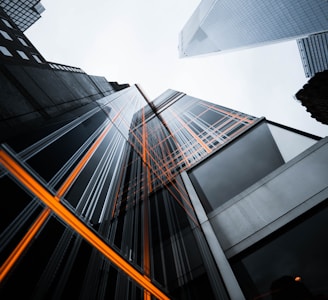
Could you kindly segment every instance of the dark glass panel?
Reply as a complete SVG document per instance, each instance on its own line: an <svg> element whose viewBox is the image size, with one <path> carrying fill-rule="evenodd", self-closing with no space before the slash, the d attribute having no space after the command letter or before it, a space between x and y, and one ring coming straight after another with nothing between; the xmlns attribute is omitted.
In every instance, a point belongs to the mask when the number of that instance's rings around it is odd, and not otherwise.
<svg viewBox="0 0 328 300"><path fill-rule="evenodd" d="M4 231L4 230L17 216L32 200L31 196L10 178L7 176L3 176L0 180L0 189L2 194L0 204L0 233Z"/></svg>
<svg viewBox="0 0 328 300"><path fill-rule="evenodd" d="M40 175L48 182L58 171L72 156L82 145L93 132L102 124L106 117L106 115L101 111L85 121L81 124L51 144L43 150L28 160L28 164Z"/></svg>
<svg viewBox="0 0 328 300"><path fill-rule="evenodd" d="M216 299L212 291L207 274L202 274L202 275L192 280L191 280L186 284L172 292L173 299L185 300L196 299L194 300L200 299L207 300Z"/></svg>
<svg viewBox="0 0 328 300"><path fill-rule="evenodd" d="M162 189L153 194L150 200L151 224L151 241L152 269L154 279L162 285L167 287L170 292L179 299L196 299L201 293L208 299L214 299L211 285L207 278L204 257L199 248L198 242L196 239L194 230L192 228L193 221L189 220L187 213L177 201L182 200L183 190L182 186L179 194L175 189L173 185L169 185L167 189ZM197 293L192 290L195 286L199 291L206 290L206 292L202 292Z"/></svg>
<svg viewBox="0 0 328 300"><path fill-rule="evenodd" d="M259 299L263 300L276 299L328 299L328 254L327 232L328 224L328 206L326 200L325 202L275 233L259 244L231 260L231 265L247 299Z"/></svg>
<svg viewBox="0 0 328 300"><path fill-rule="evenodd" d="M210 212L235 196L283 164L285 164L277 146L274 141L266 124L262 123L248 131L242 136L217 152L205 160L190 171L190 178L207 212Z"/></svg>
<svg viewBox="0 0 328 300"><path fill-rule="evenodd" d="M64 230L64 226L55 218L51 218L43 229L28 249L1 284L0 293L0 299L20 299L23 293L25 298L30 299L33 291L42 273Z"/></svg>
<svg viewBox="0 0 328 300"><path fill-rule="evenodd" d="M72 299L77 298L81 291L84 283L84 279L86 275L86 271L88 266L90 257L93 247L88 243L84 240L82 240L76 256L75 256L72 268L68 278L65 284L65 287L61 296L64 299ZM97 291L93 291L91 294L95 295Z"/></svg>
<svg viewBox="0 0 328 300"><path fill-rule="evenodd" d="M19 224L14 224L7 228L6 234L0 234L0 240L7 238L7 240L3 240L3 242L0 246L1 251L0 254L0 266L6 260L22 239L26 234L29 229L34 223L42 210L42 206L34 206L28 214L20 219L21 223Z"/></svg>
<svg viewBox="0 0 328 300"><path fill-rule="evenodd" d="M199 118L205 121L209 124L212 125L218 121L225 116L215 111L209 110L205 112L199 117Z"/></svg>
<svg viewBox="0 0 328 300"><path fill-rule="evenodd" d="M74 207L76 206L85 190L88 184L95 172L98 167L101 160L108 146L108 144L112 138L116 129L112 128L108 133L108 134L104 140L99 146L92 156L90 158L88 162L83 169L79 175L70 189L65 196L65 199Z"/></svg>

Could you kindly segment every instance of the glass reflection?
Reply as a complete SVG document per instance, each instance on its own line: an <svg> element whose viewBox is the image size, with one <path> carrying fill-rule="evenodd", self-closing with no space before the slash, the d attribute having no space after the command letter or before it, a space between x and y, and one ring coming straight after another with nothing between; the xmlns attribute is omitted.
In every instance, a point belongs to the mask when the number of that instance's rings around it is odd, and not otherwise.
<svg viewBox="0 0 328 300"><path fill-rule="evenodd" d="M243 290L248 299L259 299L263 300L276 299L328 299L328 254L328 244L325 242L327 234L328 222L328 204L327 200L325 202L276 233L271 237L264 244L257 246L255 250L250 250L246 253L232 259L231 261L232 267Z"/></svg>

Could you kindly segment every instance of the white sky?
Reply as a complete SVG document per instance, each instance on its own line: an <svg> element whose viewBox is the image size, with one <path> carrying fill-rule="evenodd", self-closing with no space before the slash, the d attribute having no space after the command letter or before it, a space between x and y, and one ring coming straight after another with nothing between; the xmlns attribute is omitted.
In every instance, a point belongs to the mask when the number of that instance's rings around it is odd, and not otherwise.
<svg viewBox="0 0 328 300"><path fill-rule="evenodd" d="M327 136L328 126L315 121L305 109L293 96L307 81L298 52L296 41L285 42L272 45L215 55L178 59L178 34L201 0L45 0L41 1L46 9L42 16L25 34L47 60L81 68L89 74L103 76L109 81L116 81L120 83L139 84L149 98L153 99L169 88L183 92L195 97L247 113L259 117L264 116L270 120L320 136Z"/></svg>

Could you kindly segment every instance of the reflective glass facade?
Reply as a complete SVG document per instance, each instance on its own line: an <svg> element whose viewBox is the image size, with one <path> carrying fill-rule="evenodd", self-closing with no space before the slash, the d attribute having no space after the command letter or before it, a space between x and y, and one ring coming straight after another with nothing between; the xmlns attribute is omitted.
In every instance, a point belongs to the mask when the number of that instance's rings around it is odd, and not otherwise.
<svg viewBox="0 0 328 300"><path fill-rule="evenodd" d="M203 0L180 33L179 45L180 57L190 56L214 52L218 52L257 46L280 41L299 38L328 30L328 5L327 1L288 0L289 1L281 0L277 1L267 0L266 1L258 0L245 1L241 0Z"/></svg>
<svg viewBox="0 0 328 300"><path fill-rule="evenodd" d="M17 1L9 0L1 0L0 5L9 16L11 19L21 31L25 31L27 29L33 24L41 17L41 13L45 10L39 0L21 0Z"/></svg>
<svg viewBox="0 0 328 300"><path fill-rule="evenodd" d="M243 191L248 187L257 182L264 177L280 166L284 164L284 161L267 125L268 124L259 124L243 135L206 160L203 161L189 172L191 180L196 188L205 210L209 213L222 205ZM210 180L215 177L217 180Z"/></svg>
<svg viewBox="0 0 328 300"><path fill-rule="evenodd" d="M198 299L204 296L208 299L227 299L226 291L203 234L179 173L187 169L245 130L256 121L254 117L197 99L175 91L166 91L169 97L163 96L148 104L136 87L130 87L102 98L85 106L78 116L70 112L52 120L50 125L21 136L12 137L2 144L1 155L1 189L14 196L14 202L2 202L1 266L1 296L7 299L19 292L15 286L22 281L26 296L33 298L66 297L75 294L81 297L104 298L107 294L112 299L150 299L151 295L157 298ZM24 271L29 265L32 270L24 281ZM51 236L51 242L47 243L47 237Z"/></svg>
<svg viewBox="0 0 328 300"><path fill-rule="evenodd" d="M328 263L327 250L327 244L321 240L326 236L326 229L328 225L328 209L326 200L319 206L311 210L262 242L236 257L232 261L232 266L239 280L245 294L248 299L259 299L263 300L270 299L327 299L328 295L327 281L328 273L326 267Z"/></svg>
<svg viewBox="0 0 328 300"><path fill-rule="evenodd" d="M326 247L315 249L305 247L308 242L318 246L324 235L326 203L328 196L328 141L266 120L258 118L169 89L151 102L146 98L138 86L109 82L103 77L88 75L80 69L52 62L30 62L34 55L23 50L30 43L6 14L1 11L0 28L0 189L0 299L19 299L22 293L28 299L239 299L252 299L270 295L267 284L275 278L275 266L301 280L305 279L314 294L324 295L327 272L323 266L316 275L316 265L326 266ZM18 55L17 51L24 51L29 61ZM306 261L310 267L299 267L301 261ZM319 212L319 218L307 218ZM292 257L298 247L304 249ZM284 268L288 259L292 268ZM303 231L304 241L299 239Z"/></svg>
<svg viewBox="0 0 328 300"><path fill-rule="evenodd" d="M302 61L305 74L306 77L313 77L316 73L324 71L328 69L328 32L324 32L319 34L311 35L309 37L297 40L299 50Z"/></svg>

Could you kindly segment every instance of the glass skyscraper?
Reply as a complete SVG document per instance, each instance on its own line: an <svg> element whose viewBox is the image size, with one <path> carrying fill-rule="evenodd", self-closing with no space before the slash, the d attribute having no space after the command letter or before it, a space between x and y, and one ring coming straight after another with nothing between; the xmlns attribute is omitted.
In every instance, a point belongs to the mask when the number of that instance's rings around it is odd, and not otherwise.
<svg viewBox="0 0 328 300"><path fill-rule="evenodd" d="M288 0L280 0L276 1L268 0L253 0L249 1L237 0L203 0L199 5L182 30L179 37L179 49L180 57L192 56L214 52L219 52L258 46L291 39L303 38L311 34L319 33L328 30L328 1Z"/></svg>
<svg viewBox="0 0 328 300"><path fill-rule="evenodd" d="M327 295L327 245L323 242L327 226L328 170L328 139L321 138L172 90L168 90L150 102L139 86L109 82L103 77L89 75L78 68L44 61L27 60L18 55L8 56L2 52L0 56L0 143L0 299L16 299L22 296L29 299L270 299L288 293L290 299L299 299L299 289L306 295ZM18 34L30 43L16 27L10 28L3 24L2 30L10 36ZM9 48L4 37L0 41L13 54L19 41Z"/></svg>
<svg viewBox="0 0 328 300"><path fill-rule="evenodd" d="M317 73L328 70L328 31L318 34L308 36L310 37L299 39L297 41L299 52L301 57L305 75L307 77L313 77Z"/></svg>
<svg viewBox="0 0 328 300"><path fill-rule="evenodd" d="M0 0L0 5L2 8L8 15L11 19L18 27L21 31L25 31L32 25L40 18L41 18L41 14L45 9L39 0L21 0L17 1L13 0Z"/></svg>

